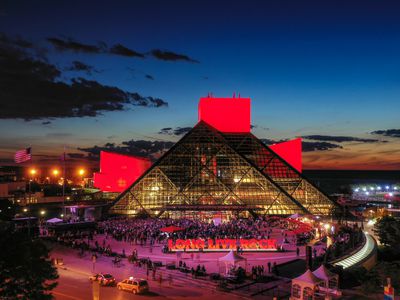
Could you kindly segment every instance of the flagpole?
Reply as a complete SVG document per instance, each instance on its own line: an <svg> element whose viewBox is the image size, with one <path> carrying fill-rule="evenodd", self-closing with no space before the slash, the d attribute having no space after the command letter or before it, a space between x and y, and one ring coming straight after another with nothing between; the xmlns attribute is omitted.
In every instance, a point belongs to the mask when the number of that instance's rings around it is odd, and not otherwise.
<svg viewBox="0 0 400 300"><path fill-rule="evenodd" d="M65 167L66 169L66 164L65 159L66 161L65 152L65 146L64 144L63 161L63 180L62 193L63 209L62 207L63 220L65 220L65 188L66 172Z"/></svg>

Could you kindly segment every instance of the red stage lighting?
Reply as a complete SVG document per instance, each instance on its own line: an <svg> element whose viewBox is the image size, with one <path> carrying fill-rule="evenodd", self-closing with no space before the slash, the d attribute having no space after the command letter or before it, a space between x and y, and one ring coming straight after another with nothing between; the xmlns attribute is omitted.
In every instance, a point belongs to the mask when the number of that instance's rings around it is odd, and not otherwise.
<svg viewBox="0 0 400 300"><path fill-rule="evenodd" d="M206 97L200 99L198 111L198 120L203 121L222 132L250 132L250 98L214 98Z"/></svg>
<svg viewBox="0 0 400 300"><path fill-rule="evenodd" d="M111 192L122 192L146 171L152 164L150 160L146 158L125 155L101 151L100 156L100 172L94 174L94 186L104 191Z"/></svg>
<svg viewBox="0 0 400 300"><path fill-rule="evenodd" d="M302 173L302 145L301 138L297 138L292 140L272 145L270 147L273 151L281 157L290 165L295 168L298 172Z"/></svg>

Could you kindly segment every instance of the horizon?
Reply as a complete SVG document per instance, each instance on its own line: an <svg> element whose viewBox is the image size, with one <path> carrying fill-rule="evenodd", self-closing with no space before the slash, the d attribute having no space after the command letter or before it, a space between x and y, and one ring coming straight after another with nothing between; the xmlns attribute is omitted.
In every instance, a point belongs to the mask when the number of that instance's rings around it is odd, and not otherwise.
<svg viewBox="0 0 400 300"><path fill-rule="evenodd" d="M203 2L201 6L191 3L146 1L111 3L76 2L61 3L21 1L17 3L9 1L0 10L0 71L0 86L3 93L0 102L0 165L13 165L15 151L32 146L33 163L43 166L61 165L59 159L65 145L69 161L76 166L98 166L98 152L103 149L157 159L196 124L198 99L211 92L217 97L228 97L235 93L252 99L252 133L268 144L303 136L303 170L400 170L399 83L400 22L398 18L400 4L388 2L384 5L369 0L360 4L353 2L313 2L303 5L293 1L256 3L252 2L234 2L227 8L222 3Z"/></svg>

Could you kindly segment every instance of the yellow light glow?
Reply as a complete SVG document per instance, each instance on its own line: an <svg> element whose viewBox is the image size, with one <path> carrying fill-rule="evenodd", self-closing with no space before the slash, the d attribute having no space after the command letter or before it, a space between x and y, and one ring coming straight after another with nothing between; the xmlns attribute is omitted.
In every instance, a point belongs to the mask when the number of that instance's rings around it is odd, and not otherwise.
<svg viewBox="0 0 400 300"><path fill-rule="evenodd" d="M29 209L25 208L24 207L23 212L27 212L28 210Z"/></svg>
<svg viewBox="0 0 400 300"><path fill-rule="evenodd" d="M324 224L324 227L327 231L330 227L330 224Z"/></svg>
<svg viewBox="0 0 400 300"><path fill-rule="evenodd" d="M58 169L54 169L52 172L52 173L54 176L58 176L59 174L60 173Z"/></svg>
<svg viewBox="0 0 400 300"><path fill-rule="evenodd" d="M35 175L37 172L37 170L35 169L30 169L29 173L32 175Z"/></svg>
<svg viewBox="0 0 400 300"><path fill-rule="evenodd" d="M79 169L79 171L78 172L80 176L83 176L85 174L85 170L83 169Z"/></svg>
<svg viewBox="0 0 400 300"><path fill-rule="evenodd" d="M46 213L43 209L41 212L40 210L40 214L43 215Z"/></svg>

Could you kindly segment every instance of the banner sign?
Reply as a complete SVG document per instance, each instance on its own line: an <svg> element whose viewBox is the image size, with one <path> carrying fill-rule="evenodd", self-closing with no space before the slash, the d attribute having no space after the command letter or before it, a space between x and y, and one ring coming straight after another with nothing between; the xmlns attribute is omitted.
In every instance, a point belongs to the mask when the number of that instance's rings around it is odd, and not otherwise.
<svg viewBox="0 0 400 300"><path fill-rule="evenodd" d="M169 251L173 252L180 251L193 252L197 251L210 252L224 251L237 250L238 246L243 251L277 251L277 241L274 239L206 239L208 240L200 239L176 239L178 240L168 239L168 245Z"/></svg>

